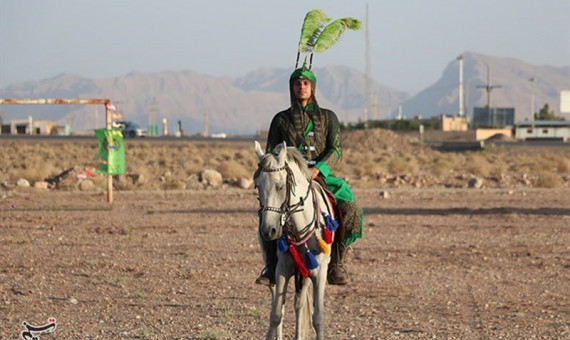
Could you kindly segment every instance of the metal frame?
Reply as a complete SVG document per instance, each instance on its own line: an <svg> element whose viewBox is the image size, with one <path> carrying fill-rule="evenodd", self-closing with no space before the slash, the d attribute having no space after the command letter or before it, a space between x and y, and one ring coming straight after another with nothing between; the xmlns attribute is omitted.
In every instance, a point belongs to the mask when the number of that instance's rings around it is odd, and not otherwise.
<svg viewBox="0 0 570 340"><path fill-rule="evenodd" d="M101 105L105 105L106 115L106 128L110 130L112 123L112 115L111 110L109 107L112 102L108 99L0 99L0 104L20 104L27 105L50 104L64 104L83 105L96 104ZM108 173L107 182L107 201L112 204L113 198L112 175Z"/></svg>

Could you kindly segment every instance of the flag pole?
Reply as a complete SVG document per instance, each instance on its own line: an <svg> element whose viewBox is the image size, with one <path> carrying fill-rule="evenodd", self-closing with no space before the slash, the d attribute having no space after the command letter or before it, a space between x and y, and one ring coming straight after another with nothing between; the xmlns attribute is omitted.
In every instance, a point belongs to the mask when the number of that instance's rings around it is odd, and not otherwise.
<svg viewBox="0 0 570 340"><path fill-rule="evenodd" d="M107 178L107 199L108 203L112 203L113 201L113 175L108 173ZM105 105L106 115L106 129L111 129L112 116L110 107L109 105Z"/></svg>

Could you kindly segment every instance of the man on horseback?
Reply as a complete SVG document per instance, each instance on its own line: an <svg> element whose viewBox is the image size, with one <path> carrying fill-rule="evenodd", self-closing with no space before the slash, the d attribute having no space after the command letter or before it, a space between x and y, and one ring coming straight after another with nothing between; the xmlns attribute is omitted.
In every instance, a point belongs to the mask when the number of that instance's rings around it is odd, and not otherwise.
<svg viewBox="0 0 570 340"><path fill-rule="evenodd" d="M267 141L266 152L272 151L275 146L285 141L288 146L295 146L304 156L312 172L312 179L319 177L329 190L334 194L340 215L340 227L336 234L332 245L331 258L327 277L329 284L344 285L348 283L348 274L345 267L345 263L347 248L358 238L362 238L362 209L357 206L352 193L347 183L343 179L332 176L331 170L341 160L341 141L339 121L334 111L319 107L315 97L316 77L307 65L306 59L302 67L294 70L289 79L291 102L291 107L276 114L271 122ZM275 241L267 241L260 237L262 249L266 266L255 282L264 285L272 285L275 281L275 270L277 263L276 246Z"/></svg>

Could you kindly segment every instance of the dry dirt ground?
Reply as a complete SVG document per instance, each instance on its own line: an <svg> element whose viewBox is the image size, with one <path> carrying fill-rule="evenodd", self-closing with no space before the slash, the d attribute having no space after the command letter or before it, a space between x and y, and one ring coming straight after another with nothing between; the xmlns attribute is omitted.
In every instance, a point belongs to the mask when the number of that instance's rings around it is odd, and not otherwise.
<svg viewBox="0 0 570 340"><path fill-rule="evenodd" d="M270 297L268 289L252 283L263 266L256 240L256 195L253 189L226 188L211 190L165 191L116 191L113 204L108 204L102 193L21 190L0 193L0 244L2 251L0 266L0 339L20 339L23 321L40 326L50 317L57 318L57 329L51 334L38 334L41 339L262 339L268 324ZM327 339L570 339L570 189L424 189L400 188L390 189L388 198L382 198L377 189L357 189L354 193L365 211L364 237L351 248L349 267L352 282L348 287L328 286L326 291ZM289 340L293 335L292 294L288 295L284 330Z"/></svg>

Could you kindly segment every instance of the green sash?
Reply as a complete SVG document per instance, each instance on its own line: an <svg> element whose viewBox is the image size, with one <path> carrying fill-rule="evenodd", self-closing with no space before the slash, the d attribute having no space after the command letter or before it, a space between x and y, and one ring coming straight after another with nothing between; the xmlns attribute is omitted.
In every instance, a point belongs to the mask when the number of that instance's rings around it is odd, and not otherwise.
<svg viewBox="0 0 570 340"><path fill-rule="evenodd" d="M356 206L354 196L348 184L341 178L336 177L331 174L331 171L325 161L320 161L314 166L319 169L321 177L323 178L327 187L334 195L338 206L347 203L351 203L355 206L351 210L358 209L358 211L351 212L360 214L356 219L351 219L351 221L344 221L353 225L345 225L346 233L343 242L347 247L357 239L362 237L363 217L363 213L362 208ZM313 128L313 121L311 118L304 132L306 138ZM302 144L297 147L301 151ZM342 208L348 208L347 206Z"/></svg>

